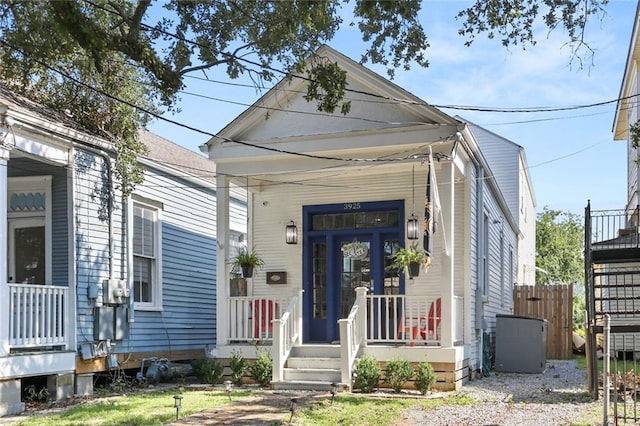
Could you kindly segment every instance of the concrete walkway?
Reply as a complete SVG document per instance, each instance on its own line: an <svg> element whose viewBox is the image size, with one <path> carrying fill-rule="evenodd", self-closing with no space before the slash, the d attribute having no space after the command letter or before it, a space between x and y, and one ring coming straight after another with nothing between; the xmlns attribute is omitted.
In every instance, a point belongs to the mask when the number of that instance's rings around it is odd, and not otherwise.
<svg viewBox="0 0 640 426"><path fill-rule="evenodd" d="M313 392L265 391L259 394L247 399L196 413L171 424L175 426L182 425L287 425L291 418L291 400L296 399L296 407L307 407L313 404L321 404L330 401L330 394L326 392ZM294 410L292 424L296 423Z"/></svg>

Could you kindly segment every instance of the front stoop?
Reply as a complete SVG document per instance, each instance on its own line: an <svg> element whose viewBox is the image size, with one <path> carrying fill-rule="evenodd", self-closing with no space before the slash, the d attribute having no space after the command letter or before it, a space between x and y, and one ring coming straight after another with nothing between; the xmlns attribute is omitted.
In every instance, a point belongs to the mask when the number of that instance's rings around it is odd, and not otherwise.
<svg viewBox="0 0 640 426"><path fill-rule="evenodd" d="M330 391L332 383L336 383L341 389L349 384L341 384L340 355L340 347L336 345L303 345L293 348L284 369L284 376L282 382L272 382L273 389L280 390L301 390Z"/></svg>

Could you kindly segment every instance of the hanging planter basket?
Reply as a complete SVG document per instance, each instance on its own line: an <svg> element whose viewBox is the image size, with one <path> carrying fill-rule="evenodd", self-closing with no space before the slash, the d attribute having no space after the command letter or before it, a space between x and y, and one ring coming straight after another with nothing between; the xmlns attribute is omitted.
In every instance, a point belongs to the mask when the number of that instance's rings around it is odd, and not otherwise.
<svg viewBox="0 0 640 426"><path fill-rule="evenodd" d="M409 273L409 277L411 278L419 276L421 266L420 262L410 262L407 268Z"/></svg>
<svg viewBox="0 0 640 426"><path fill-rule="evenodd" d="M241 268L243 277L246 278L250 278L253 276L254 266L252 265L242 265Z"/></svg>
<svg viewBox="0 0 640 426"><path fill-rule="evenodd" d="M237 272L238 274L241 270L243 278L251 278L253 275L254 269L258 269L264 266L264 261L254 249L250 251L244 248L239 250L237 255L230 259L230 263L232 266L232 272Z"/></svg>

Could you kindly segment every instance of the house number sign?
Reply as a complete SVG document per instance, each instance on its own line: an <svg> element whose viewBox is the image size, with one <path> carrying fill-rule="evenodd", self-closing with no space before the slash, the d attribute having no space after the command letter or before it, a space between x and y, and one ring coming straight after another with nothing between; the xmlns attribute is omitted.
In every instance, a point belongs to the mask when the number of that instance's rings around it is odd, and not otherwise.
<svg viewBox="0 0 640 426"><path fill-rule="evenodd" d="M343 205L343 209L346 210L358 210L361 208L361 204L359 202L355 202L353 203L344 203Z"/></svg>

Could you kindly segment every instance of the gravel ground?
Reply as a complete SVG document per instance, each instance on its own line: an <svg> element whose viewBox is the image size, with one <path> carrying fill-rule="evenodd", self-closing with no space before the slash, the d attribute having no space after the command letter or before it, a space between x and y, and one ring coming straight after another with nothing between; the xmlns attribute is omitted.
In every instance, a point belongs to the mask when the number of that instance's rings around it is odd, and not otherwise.
<svg viewBox="0 0 640 426"><path fill-rule="evenodd" d="M482 403L454 406L446 406L433 410L411 410L405 413L405 417L408 421L417 425L497 425L506 426L570 425L574 424L587 425L602 425L602 401L593 401L586 390L586 371L576 369L575 361L548 361L544 373L538 374L523 374L491 372L490 376L467 383L459 393L480 401Z"/></svg>

